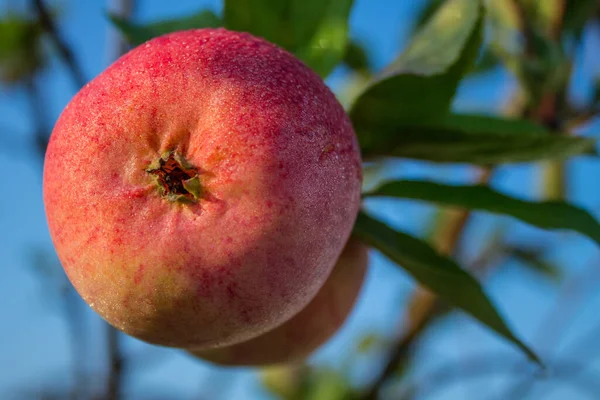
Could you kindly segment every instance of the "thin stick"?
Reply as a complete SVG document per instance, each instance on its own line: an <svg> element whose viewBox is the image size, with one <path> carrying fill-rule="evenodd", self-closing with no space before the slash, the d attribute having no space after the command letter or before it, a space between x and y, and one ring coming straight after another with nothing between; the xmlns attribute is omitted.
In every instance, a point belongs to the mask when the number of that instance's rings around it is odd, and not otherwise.
<svg viewBox="0 0 600 400"><path fill-rule="evenodd" d="M44 111L45 107L40 95L40 93L34 79L30 78L25 82L25 86L30 102L30 109L32 117L32 120L35 124L33 135L33 143L38 159L44 160L43 159L49 138L50 129L46 126L45 122L47 119Z"/></svg>
<svg viewBox="0 0 600 400"><path fill-rule="evenodd" d="M120 332L106 323L107 344L109 361L109 372L107 381L105 398L108 400L118 400L122 398L123 376L125 361L121 351Z"/></svg>
<svg viewBox="0 0 600 400"><path fill-rule="evenodd" d="M518 369L514 369L514 360L501 353L489 353L475 356L469 359L463 360L462 374L456 375L457 366L455 362L448 362L426 374L415 383L408 384L396 394L396 398L403 398L408 394L419 390L420 397L429 397L455 383L470 379L476 379L495 374L523 374L532 373L529 364L521 364ZM588 367L584 364L574 360L563 358L556 358L551 360L553 366L552 377L560 380L565 383L570 383L574 388L587 391L594 398L600 391L600 383L595 379L584 380L581 376L578 381L574 381L580 373ZM521 399L524 397L512 397L504 399ZM490 360L494 360L494 364L490 364Z"/></svg>
<svg viewBox="0 0 600 400"><path fill-rule="evenodd" d="M85 86L86 80L82 71L82 70L75 60L73 53L67 43L63 39L57 30L56 25L50 13L44 4L42 0L32 0L34 8L36 9L40 23L45 32L48 34L54 43L61 57L68 67L75 82L78 87Z"/></svg>
<svg viewBox="0 0 600 400"><path fill-rule="evenodd" d="M537 329L536 342L540 348L551 349L555 349L559 346L560 342L569 326L571 326L570 321L576 317L578 311L581 310L581 303L585 300L586 287L593 284L598 281L598 259L594 258L590 265L584 270L582 274L567 283L551 309L547 314L546 318L541 322ZM530 379L521 379L510 387L501 398L524 398L534 388L535 382ZM574 354L571 350L569 353Z"/></svg>
<svg viewBox="0 0 600 400"><path fill-rule="evenodd" d="M557 92L549 92L544 95L537 106L529 116L552 130L558 130L563 127L563 121L560 120L561 109L566 103L565 95L565 90L560 90ZM558 0L556 12L552 17L549 35L549 39L553 40L558 46L564 23L564 16L566 9L566 2L563 0ZM511 385L506 391L501 392L497 399L516 398L523 398L534 388L534 383L529 380L518 380L515 384ZM521 28L526 31L531 28L527 20L521 19ZM522 5L518 1L514 0L515 6L521 9L520 17L524 17ZM533 39L526 36L527 41ZM551 321L554 321L554 317L550 316Z"/></svg>
<svg viewBox="0 0 600 400"><path fill-rule="evenodd" d="M125 382L126 373L129 366L123 352L121 340L121 333L110 325L106 323L106 334L108 358L108 368L106 388L106 399L111 400L119 400L124 398L123 389ZM127 18L131 16L135 8L135 0L119 0L109 1L109 6L113 12L121 17ZM125 44L118 35L114 35L107 38L108 46L109 62L120 56L126 49Z"/></svg>
<svg viewBox="0 0 600 400"><path fill-rule="evenodd" d="M412 347L421 334L435 318L443 305L442 301L434 294L423 288L418 287L410 300L407 324L408 328L392 347L388 360L381 373L361 398L365 400L376 400L380 391L401 364L407 359ZM449 255L453 253L471 216L471 210L460 210L451 223L439 227L436 237L436 244L439 251ZM490 181L493 173L491 169L485 169L478 180L478 184L484 184Z"/></svg>

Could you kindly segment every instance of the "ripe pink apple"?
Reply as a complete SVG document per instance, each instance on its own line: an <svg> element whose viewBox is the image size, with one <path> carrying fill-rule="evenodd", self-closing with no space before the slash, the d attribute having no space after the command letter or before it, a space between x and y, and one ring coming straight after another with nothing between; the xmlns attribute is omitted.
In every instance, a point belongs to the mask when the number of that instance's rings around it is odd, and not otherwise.
<svg viewBox="0 0 600 400"><path fill-rule="evenodd" d="M302 360L330 338L342 325L352 309L363 282L368 262L368 256L367 247L355 239L350 239L327 281L312 301L296 315L282 325L253 339L227 347L196 351L191 349L190 353L201 358L221 365L258 366L278 364Z"/></svg>
<svg viewBox="0 0 600 400"><path fill-rule="evenodd" d="M46 156L44 172L44 199L50 232L62 264L73 285L94 310L118 329L151 343L184 348L222 346L250 339L281 324L302 309L323 285L350 234L360 203L361 162L355 134L345 111L319 77L289 53L259 38L222 29L202 29L174 33L154 39L130 51L83 88L64 110L53 131Z"/></svg>

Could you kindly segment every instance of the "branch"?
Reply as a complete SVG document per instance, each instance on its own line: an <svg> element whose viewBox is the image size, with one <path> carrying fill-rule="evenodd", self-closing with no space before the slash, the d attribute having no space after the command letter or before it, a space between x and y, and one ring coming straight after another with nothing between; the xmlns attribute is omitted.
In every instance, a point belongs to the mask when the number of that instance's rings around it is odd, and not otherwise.
<svg viewBox="0 0 600 400"><path fill-rule="evenodd" d="M537 105L527 113L531 118L541 123L552 131L559 131L562 127L562 123L559 119L558 107L559 103L564 104L565 96L564 89L562 88L558 91L564 93L550 92L544 94ZM511 4L515 11L517 16L519 29L521 30L524 41L524 54L526 58L533 58L537 57L535 43L535 33L534 28L531 23L531 18L528 14L522 2L518 0L511 0ZM565 0L553 0L557 2L556 7L557 12L552 17L548 37L555 42L559 44L564 22L564 15L566 8L566 4Z"/></svg>
<svg viewBox="0 0 600 400"><path fill-rule="evenodd" d="M106 399L111 400L118 400L123 398L123 389L125 378L124 372L130 367L123 353L120 343L121 333L110 325L106 324L107 334L108 360L109 358ZM132 14L135 8L135 0L115 0L111 4L115 14L127 18ZM120 36L112 36L107 40L110 59L110 63L115 58L119 57L125 48Z"/></svg>
<svg viewBox="0 0 600 400"><path fill-rule="evenodd" d="M414 294L411 303L422 307L418 314L414 315L411 325L405 334L396 343L391 350L389 358L381 374L374 382L369 390L362 397L363 400L376 400L381 389L392 376L399 366L408 358L410 349L436 315L437 298L433 294L422 289L417 289Z"/></svg>
<svg viewBox="0 0 600 400"><path fill-rule="evenodd" d="M600 324L597 324L586 334L576 341L574 343L570 348L569 352L575 354L589 354L590 349L597 348L598 338L600 335Z"/></svg>
<svg viewBox="0 0 600 400"><path fill-rule="evenodd" d="M549 34L551 39L557 42L559 41L563 30L565 11L566 13L567 0L555 0L556 4L556 11L552 18L550 22L550 29Z"/></svg>
<svg viewBox="0 0 600 400"><path fill-rule="evenodd" d="M585 291L592 285L595 286L600 276L600 271L597 267L599 262L598 258L594 258L587 268L579 275L570 280L565 286L559 295L552 309L548 312L546 317L540 324L537 329L537 341L541 347L549 349L555 349L559 344L562 338L561 336L571 325L572 320L581 309L581 303L583 303Z"/></svg>
<svg viewBox="0 0 600 400"><path fill-rule="evenodd" d="M599 105L595 105L589 109L576 112L570 115L570 119L566 125L567 131L571 131L585 125L589 123L593 120L600 117L600 107L597 106Z"/></svg>
<svg viewBox="0 0 600 400"><path fill-rule="evenodd" d="M44 121L46 121L45 107L34 79L30 78L25 83L25 88L29 99L32 118L31 119L35 125L33 133L33 146L40 159L43 160L43 159L50 135L50 130L46 125Z"/></svg>
<svg viewBox="0 0 600 400"><path fill-rule="evenodd" d="M563 108L566 103L566 88L561 87L559 91L548 93L542 98L537 111L534 116L538 120L543 123L551 130L558 130L562 129L562 122L559 117L562 111L558 108ZM566 0L555 0L556 6L555 14L551 17L549 33L549 38L560 46L561 35L563 30L566 7Z"/></svg>
<svg viewBox="0 0 600 400"><path fill-rule="evenodd" d="M120 342L120 332L106 323L106 329L109 363L109 372L107 382L106 393L105 398L108 400L118 400L124 397L122 395L124 364L124 358L122 354Z"/></svg>
<svg viewBox="0 0 600 400"><path fill-rule="evenodd" d="M87 388L85 371L81 368L86 358L83 323L79 309L78 296L73 297L74 289L69 284L64 291L64 310L71 337L71 352L73 359L73 385L71 397L78 399L85 395ZM33 131L33 147L38 160L43 162L50 135L51 129L45 122L47 120L46 107L34 78L30 77L25 83L25 90L28 95L31 117L34 126ZM49 35L54 42L61 56L68 66L75 83L81 87L86 83L81 70L75 61L71 51L58 34L53 20L41 0L34 0L33 5L37 12L40 25Z"/></svg>
<svg viewBox="0 0 600 400"><path fill-rule="evenodd" d="M552 349L556 349L559 345L567 328L571 326L570 322L581 308L581 304L585 298L583 295L588 287L598 282L600 272L597 268L598 263L598 259L595 257L588 267L578 276L569 281L561 292L552 308L547 312L547 316L540 324L537 329L536 342L544 344L538 344L539 348ZM528 393L533 389L534 383L528 380L520 380L509 387L501 398L525 398ZM582 350L588 351L592 346L586 348L581 347ZM569 351L570 354L574 354L574 351Z"/></svg>
<svg viewBox="0 0 600 400"><path fill-rule="evenodd" d="M65 280L63 290L62 303L66 317L69 331L72 362L72 375L73 379L72 396L74 400L85 398L88 394L89 388L89 382L84 367L88 361L87 340L85 329L85 320L82 307L81 300L64 275ZM58 268L62 268L59 264Z"/></svg>
<svg viewBox="0 0 600 400"><path fill-rule="evenodd" d="M434 295L428 296L420 292L424 289L418 289L410 303L419 305L411 307L411 310L418 310L418 313L412 313L411 318L413 322L409 324L408 330L392 349L391 356L381 375L363 397L364 400L373 400L377 398L377 394L393 374L399 364L406 359L409 349L422 332L434 318L437 310L440 305L440 300ZM440 236L437 246L440 251L447 254L452 254L470 216L470 211L464 209L453 223L448 226L448 230ZM542 98L540 103L531 114L532 118L539 121L554 131L559 123L557 119L557 93L548 93ZM535 56L534 36L535 34L527 16L526 11L520 2L513 0L511 4L515 7L519 20L520 27L525 41L525 56ZM488 183L491 177L492 170L488 169L480 179L480 183ZM560 32L562 28L562 16L558 19L556 30Z"/></svg>
<svg viewBox="0 0 600 400"><path fill-rule="evenodd" d="M123 36L112 27L111 28L108 38L107 55L109 62L111 62L118 58L128 50L129 46L128 42L123 39ZM127 19L134 14L136 7L136 2L133 0L115 0L111 1L109 0L109 7L111 15L119 16L119 17Z"/></svg>
<svg viewBox="0 0 600 400"><path fill-rule="evenodd" d="M410 301L408 309L408 330L393 344L388 360L379 376L361 398L365 400L376 400L379 392L402 363L406 361L415 342L434 319L438 316L444 305L443 301L436 295L423 288L417 288ZM439 251L449 255L453 253L471 216L471 210L460 210L449 224L440 224L435 235L436 245ZM478 180L478 183L483 184L489 182L492 176L492 169L486 169Z"/></svg>
<svg viewBox="0 0 600 400"><path fill-rule="evenodd" d="M531 56L535 54L534 39L535 34L531 25L528 21L530 19L523 4L518 0L512 0L509 4L514 10L517 17L517 21L518 27L521 32L523 36L525 51L525 56Z"/></svg>
<svg viewBox="0 0 600 400"><path fill-rule="evenodd" d="M82 71L82 70L75 60L72 50L70 48L60 35L56 27L56 25L50 13L44 4L42 0L32 0L34 8L37 12L41 26L50 37L56 46L61 57L68 67L74 80L78 87L85 86L86 80Z"/></svg>
<svg viewBox="0 0 600 400"><path fill-rule="evenodd" d="M514 360L501 353L493 353L480 355L461 361L461 368L462 374L457 374L457 366L455 362L448 362L426 374L415 382L410 383L398 393L395 393L395 398L401 398L418 390L421 397L429 397L455 383L470 379L475 379L500 373L519 375L530 373L530 379L535 378L528 364L521 364L518 369L514 369ZM575 389L584 389L595 397L600 391L600 383L595 379L573 381L581 371L586 369L587 365L576 360L562 358L553 360L552 378L557 378L566 383L570 383ZM503 399L521 399L525 397L499 397ZM492 365L489 360L495 360Z"/></svg>

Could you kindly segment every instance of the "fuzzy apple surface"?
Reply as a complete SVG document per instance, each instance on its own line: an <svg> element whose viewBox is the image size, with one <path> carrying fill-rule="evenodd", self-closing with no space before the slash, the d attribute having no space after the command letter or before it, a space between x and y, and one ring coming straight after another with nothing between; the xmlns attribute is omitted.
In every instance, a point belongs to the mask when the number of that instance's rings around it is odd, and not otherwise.
<svg viewBox="0 0 600 400"><path fill-rule="evenodd" d="M285 322L308 304L325 282L349 236L359 208L362 174L358 143L347 114L321 79L292 55L270 43L247 34L217 28L178 32L158 37L130 51L83 88L66 107L53 129L44 164L44 203L51 236L68 278L87 303L114 327L145 341L166 346L205 348L228 345L255 337Z"/></svg>
<svg viewBox="0 0 600 400"><path fill-rule="evenodd" d="M288 363L303 360L335 334L344 323L351 311L361 289L368 263L368 248L356 239L351 238L327 281L310 303L296 315L282 325L253 339L227 347L197 351L191 350L190 354L217 364L229 366L262 366Z"/></svg>

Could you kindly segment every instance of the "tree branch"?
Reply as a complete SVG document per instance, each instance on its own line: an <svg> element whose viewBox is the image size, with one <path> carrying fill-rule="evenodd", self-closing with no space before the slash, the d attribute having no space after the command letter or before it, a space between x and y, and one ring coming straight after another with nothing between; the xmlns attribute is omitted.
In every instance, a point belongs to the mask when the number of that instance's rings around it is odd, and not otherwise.
<svg viewBox="0 0 600 400"><path fill-rule="evenodd" d="M25 89L28 95L29 102L30 104L31 120L35 124L33 134L33 143L38 159L44 160L43 159L49 138L50 130L45 124L46 116L44 111L45 107L40 95L38 88L33 77L30 77L25 83Z"/></svg>
<svg viewBox="0 0 600 400"><path fill-rule="evenodd" d="M129 366L121 348L121 332L117 330L108 324L106 324L106 329L108 353L108 371L106 393L107 400L119 400L123 398L123 390L125 378L125 372ZM135 0L114 0L109 6L115 14L125 18L129 18L135 9ZM118 35L109 36L107 41L108 45L109 62L113 61L121 55L126 49L125 45Z"/></svg>
<svg viewBox="0 0 600 400"><path fill-rule="evenodd" d="M42 0L32 0L33 5L37 13L41 25L44 30L50 37L54 43L61 57L68 67L75 82L78 87L85 86L86 80L82 71L82 70L75 60L72 50L63 39L57 30L56 25L50 13L44 4Z"/></svg>
<svg viewBox="0 0 600 400"><path fill-rule="evenodd" d="M551 39L557 42L559 41L563 30L565 11L566 13L567 0L555 0L555 4L556 10L550 22L550 28L549 35Z"/></svg>
<svg viewBox="0 0 600 400"><path fill-rule="evenodd" d="M470 379L477 379L489 375L501 373L520 375L528 373L532 374L531 368L528 368L529 364L521 364L518 369L514 369L514 360L502 353L481 354L462 361L462 374L456 374L457 366L455 362L448 362L423 376L415 383L408 384L400 393L396 393L397 399L419 390L420 397L429 397L455 383ZM595 397L600 391L600 383L594 379L573 381L581 371L586 369L586 365L575 360L563 358L556 359L552 360L553 370L552 378L559 378L562 382L571 384L575 389L584 389ZM522 399L525 397L502 397L502 399ZM495 360L494 364L490 364L490 360Z"/></svg>
<svg viewBox="0 0 600 400"><path fill-rule="evenodd" d="M570 325L570 321L576 316L577 311L582 308L578 306L585 300L583 296L586 291L588 285L594 285L598 280L600 273L597 268L598 263L598 259L594 258L590 265L584 270L582 274L574 278L566 284L557 299L553 307L547 313L546 317L538 326L536 335L539 348L552 349L557 348L565 332ZM530 380L519 380L510 387L501 398L524 398L534 388L534 383ZM574 354L571 350L569 353Z"/></svg>
<svg viewBox="0 0 600 400"><path fill-rule="evenodd" d="M124 358L122 354L120 339L120 332L108 324L106 324L106 329L109 364L109 372L107 381L105 398L108 400L118 400L123 398L122 394L124 365Z"/></svg>
<svg viewBox="0 0 600 400"><path fill-rule="evenodd" d="M111 62L118 58L129 49L129 44L125 41L120 33L116 31L112 26L108 36L107 57L110 63ZM127 19L134 14L136 7L136 2L133 0L115 0L111 1L109 0L109 8L112 15Z"/></svg>
<svg viewBox="0 0 600 400"><path fill-rule="evenodd" d="M423 332L435 318L443 308L444 304L440 297L419 286L415 291L409 303L407 317L407 323L408 327L404 334L398 339L392 347L389 358L380 375L362 397L363 400L376 400L380 391L401 364L406 361L414 344ZM440 224L434 237L438 250L449 255L453 253L471 216L471 210L460 210L449 224ZM484 184L490 181L492 176L492 169L486 169L478 180L478 184Z"/></svg>
<svg viewBox="0 0 600 400"><path fill-rule="evenodd" d="M530 56L534 55L535 51L534 44L534 32L532 27L529 22L529 17L523 4L518 0L511 0L510 4L513 8L517 17L518 28L521 32L523 36L524 46L526 56Z"/></svg>
<svg viewBox="0 0 600 400"><path fill-rule="evenodd" d="M532 118L552 129L562 128L563 123L560 119L560 116L566 103L566 88L561 88L557 91L546 93L542 98L536 109L532 112ZM566 8L566 0L557 0L556 9L555 14L551 16L551 24L548 35L550 39L560 46L560 39L563 28ZM524 398L534 388L534 383L529 380L518 380L505 391L501 392L499 399L510 398ZM553 311L539 327L539 332L545 335L560 323L560 318L556 321ZM564 180L564 164L560 164L556 177ZM555 310L560 312L563 305L561 299L555 307ZM562 295L568 297L573 293L570 287ZM558 182L559 186L564 186L564 182ZM559 337L555 335L554 340L558 341ZM552 343L553 339L547 342Z"/></svg>

